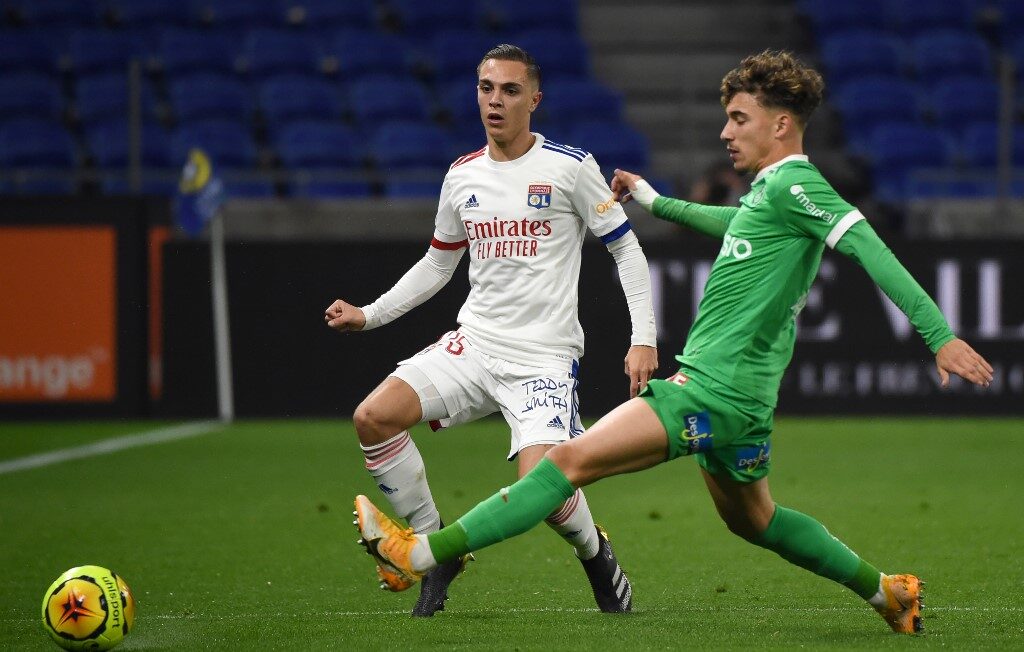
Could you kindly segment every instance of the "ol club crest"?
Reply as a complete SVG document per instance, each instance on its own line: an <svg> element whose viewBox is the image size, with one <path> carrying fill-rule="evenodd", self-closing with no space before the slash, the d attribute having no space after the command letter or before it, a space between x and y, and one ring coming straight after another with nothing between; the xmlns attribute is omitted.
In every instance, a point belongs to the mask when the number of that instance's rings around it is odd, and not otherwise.
<svg viewBox="0 0 1024 652"><path fill-rule="evenodd" d="M530 207L537 209L548 208L551 204L551 197L552 189L551 185L533 184L528 186L528 198L527 202Z"/></svg>

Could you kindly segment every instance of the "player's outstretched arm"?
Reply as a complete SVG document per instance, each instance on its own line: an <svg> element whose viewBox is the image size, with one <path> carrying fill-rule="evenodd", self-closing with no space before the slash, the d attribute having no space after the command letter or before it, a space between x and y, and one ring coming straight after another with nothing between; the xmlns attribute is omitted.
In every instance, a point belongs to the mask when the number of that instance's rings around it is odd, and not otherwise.
<svg viewBox="0 0 1024 652"><path fill-rule="evenodd" d="M660 195L650 184L637 174L616 168L610 186L616 198L620 203L626 203L632 199L658 218L687 226L712 237L721 238L725 235L730 221L738 211L738 207L710 206L664 196Z"/></svg>
<svg viewBox="0 0 1024 652"><path fill-rule="evenodd" d="M953 373L976 385L988 387L993 379L993 367L965 341L957 338L950 341L941 347L936 354L936 364L940 378L942 387L947 387L949 383L949 374Z"/></svg>
<svg viewBox="0 0 1024 652"><path fill-rule="evenodd" d="M992 380L993 369L989 363L963 340L956 338L942 314L931 298L896 258L867 221L861 220L848 229L836 245L836 250L856 260L874 281L899 308L907 315L936 357L936 363L942 386L948 386L950 373L956 374L968 381L981 386L987 386Z"/></svg>
<svg viewBox="0 0 1024 652"><path fill-rule="evenodd" d="M366 322L365 316L361 308L352 305L340 299L336 299L325 311L325 321L327 326L340 332L355 331L362 330Z"/></svg>
<svg viewBox="0 0 1024 652"><path fill-rule="evenodd" d="M423 258L410 268L394 286L371 304L360 308L338 299L325 311L325 321L328 326L341 332L372 329L391 322L436 294L451 278L465 250L465 243L458 243L456 248L437 247L432 244Z"/></svg>

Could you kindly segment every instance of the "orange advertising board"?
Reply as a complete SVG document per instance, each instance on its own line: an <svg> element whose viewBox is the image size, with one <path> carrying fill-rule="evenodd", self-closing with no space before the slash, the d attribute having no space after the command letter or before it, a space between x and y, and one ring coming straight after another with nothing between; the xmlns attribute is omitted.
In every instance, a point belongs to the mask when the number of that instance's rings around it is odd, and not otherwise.
<svg viewBox="0 0 1024 652"><path fill-rule="evenodd" d="M116 231L114 226L77 226L9 227L0 227L0 401L21 403L77 401L113 402L117 396L116 281Z"/></svg>

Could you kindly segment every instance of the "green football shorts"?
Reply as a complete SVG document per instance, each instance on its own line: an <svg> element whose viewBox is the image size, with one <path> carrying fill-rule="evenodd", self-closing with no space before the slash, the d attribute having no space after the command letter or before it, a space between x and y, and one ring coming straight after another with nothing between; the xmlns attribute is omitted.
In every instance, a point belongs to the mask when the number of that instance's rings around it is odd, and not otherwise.
<svg viewBox="0 0 1024 652"><path fill-rule="evenodd" d="M773 429L773 409L739 393L689 368L684 368L668 379L650 381L640 396L652 407L667 431L669 443L668 460L692 454L703 469L713 475L726 475L741 482L752 482L766 476L770 469L771 447L770 436Z"/></svg>

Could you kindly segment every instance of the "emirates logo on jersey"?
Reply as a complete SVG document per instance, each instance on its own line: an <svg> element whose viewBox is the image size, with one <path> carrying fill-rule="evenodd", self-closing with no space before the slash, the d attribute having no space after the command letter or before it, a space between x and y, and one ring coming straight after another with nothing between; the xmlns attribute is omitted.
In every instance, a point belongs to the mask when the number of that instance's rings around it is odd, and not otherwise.
<svg viewBox="0 0 1024 652"><path fill-rule="evenodd" d="M474 254L476 259L520 257L532 257L537 255L539 241L552 235L553 231L551 220L532 220L525 218L517 220L508 220L495 217L486 221L463 220L468 240L475 245Z"/></svg>

